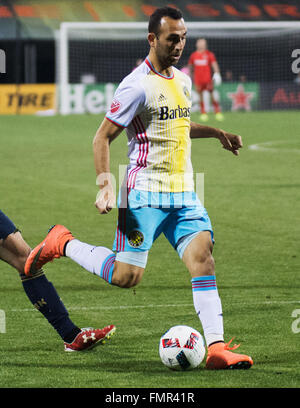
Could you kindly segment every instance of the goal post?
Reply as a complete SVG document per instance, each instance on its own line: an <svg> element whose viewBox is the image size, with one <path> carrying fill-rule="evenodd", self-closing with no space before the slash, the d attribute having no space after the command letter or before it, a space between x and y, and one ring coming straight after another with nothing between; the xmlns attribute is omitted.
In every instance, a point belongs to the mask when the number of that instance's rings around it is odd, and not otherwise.
<svg viewBox="0 0 300 408"><path fill-rule="evenodd" d="M68 97L70 93L70 69L69 65L70 61L69 55L70 49L70 41L72 40L86 42L91 41L91 43L98 41L112 40L116 41L120 40L124 41L124 39L133 40L144 35L144 39L146 39L147 29L147 24L142 22L128 23L123 23L109 22L105 23L91 22L62 22L60 28L58 62L57 60L58 67L57 72L59 77L57 82L59 86L59 102L60 106L59 110L61 114L66 114L70 113L70 98Z"/></svg>
<svg viewBox="0 0 300 408"><path fill-rule="evenodd" d="M295 50L299 49L300 57L300 22L286 22L186 22L188 33L186 47L178 65L178 69L185 69L190 54L194 51L197 38L202 37L207 39L209 49L215 53L221 69L222 83L215 91L221 103L223 110L249 110L294 109L300 107L300 85L297 80L298 56ZM148 22L63 22L60 27L57 45L56 71L58 92L57 109L61 114L105 112L109 106L117 85L123 78L133 70L137 61L146 57L149 50L147 39ZM193 91L193 112L198 110L198 94ZM244 99L244 104L239 105L235 101ZM205 103L209 105L208 95ZM245 101L248 97L248 105Z"/></svg>

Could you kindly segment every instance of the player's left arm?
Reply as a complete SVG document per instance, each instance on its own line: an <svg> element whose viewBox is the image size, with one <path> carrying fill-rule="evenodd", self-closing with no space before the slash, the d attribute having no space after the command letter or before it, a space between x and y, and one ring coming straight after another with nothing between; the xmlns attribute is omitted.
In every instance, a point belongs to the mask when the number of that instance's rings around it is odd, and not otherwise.
<svg viewBox="0 0 300 408"><path fill-rule="evenodd" d="M203 138L215 138L219 140L223 147L225 149L232 152L236 157L239 153L239 149L242 148L242 140L241 136L230 133L220 129L202 125L191 121L190 128L190 139Z"/></svg>

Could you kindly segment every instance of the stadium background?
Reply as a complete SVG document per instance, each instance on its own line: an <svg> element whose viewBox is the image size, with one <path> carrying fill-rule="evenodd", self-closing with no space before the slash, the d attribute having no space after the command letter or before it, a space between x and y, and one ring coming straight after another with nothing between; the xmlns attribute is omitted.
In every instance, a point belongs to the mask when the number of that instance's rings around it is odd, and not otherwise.
<svg viewBox="0 0 300 408"><path fill-rule="evenodd" d="M154 8L169 3L165 1L132 0L107 2L103 1L73 1L69 0L45 2L35 0L23 1L0 1L0 48L6 52L6 72L0 75L0 113L30 113L53 109L55 102L55 85L59 74L56 68L56 38L61 22L91 21L112 22L120 21L124 22L147 21ZM223 83L219 90L223 110L234 110L233 101L226 94L238 92L238 84L242 82L242 93L252 93L250 110L289 109L296 109L300 107L300 85L291 69L292 60L291 52L299 47L300 31L281 32L275 29L267 37L264 31L251 36L238 32L223 37L221 32L210 33L208 37L209 47L216 55L221 68ZM98 42L96 48L92 41L70 41L70 67L76 66L76 70L70 70L70 83L75 85L83 82L82 72L90 74L94 77L94 86L88 84L83 92L87 94L93 89L103 94L105 84L110 83L116 84L131 70L137 59L147 56L148 46L146 40L138 40L134 42L109 40ZM203 1L192 2L176 0L171 3L181 8L186 21L211 22L288 21L292 22L300 20L300 4L297 0L275 1L263 1L251 0L242 2L225 0L210 3ZM188 41L179 68L184 67L195 46L195 39ZM88 60L89 68L85 67Z"/></svg>

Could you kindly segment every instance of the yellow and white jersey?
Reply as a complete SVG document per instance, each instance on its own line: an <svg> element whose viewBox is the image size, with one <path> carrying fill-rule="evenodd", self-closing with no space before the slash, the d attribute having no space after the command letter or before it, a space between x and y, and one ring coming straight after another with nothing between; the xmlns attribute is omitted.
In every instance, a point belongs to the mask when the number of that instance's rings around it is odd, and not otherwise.
<svg viewBox="0 0 300 408"><path fill-rule="evenodd" d="M119 126L126 128L128 140L128 155L130 162L127 169L127 188L156 192L181 192L194 190L193 173L191 157L190 123L191 101L191 79L185 74L172 66L172 74L169 78L156 72L148 57L139 67L123 79L116 91L110 110L105 117Z"/></svg>

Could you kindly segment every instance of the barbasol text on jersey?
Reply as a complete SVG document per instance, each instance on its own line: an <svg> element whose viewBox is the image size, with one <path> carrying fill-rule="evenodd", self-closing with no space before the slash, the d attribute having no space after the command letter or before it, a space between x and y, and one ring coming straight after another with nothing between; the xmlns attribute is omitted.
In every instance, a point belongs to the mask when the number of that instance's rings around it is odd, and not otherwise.
<svg viewBox="0 0 300 408"><path fill-rule="evenodd" d="M178 107L174 109L169 109L169 107L167 106L160 107L159 114L159 120L175 119L185 117L190 117L190 109L189 107L185 107L181 108L179 104Z"/></svg>

